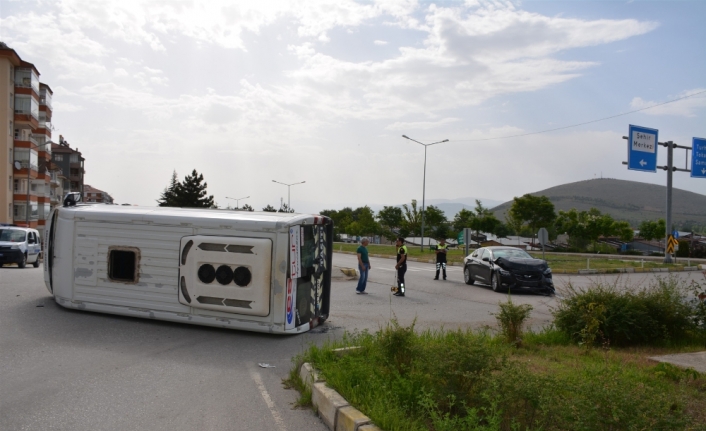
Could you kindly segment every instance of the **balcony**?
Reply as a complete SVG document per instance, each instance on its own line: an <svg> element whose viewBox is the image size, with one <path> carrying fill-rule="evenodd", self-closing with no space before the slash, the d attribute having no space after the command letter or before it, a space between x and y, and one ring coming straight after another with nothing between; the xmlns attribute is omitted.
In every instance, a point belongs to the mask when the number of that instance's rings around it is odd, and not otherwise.
<svg viewBox="0 0 706 431"><path fill-rule="evenodd" d="M38 141L33 137L29 135L23 135L25 136L19 135L21 136L15 136L14 140L16 144L17 143L27 143L35 145L33 146L38 146L40 145Z"/></svg>
<svg viewBox="0 0 706 431"><path fill-rule="evenodd" d="M40 102L39 100L40 105L46 106L50 109L52 109L52 94L49 92L44 88L42 88L40 92Z"/></svg>
<svg viewBox="0 0 706 431"><path fill-rule="evenodd" d="M37 163L35 162L29 163L31 162L20 160L15 160L15 162L19 162L21 165L21 170L25 170L29 166L31 170L36 171L38 171L39 168Z"/></svg>
<svg viewBox="0 0 706 431"><path fill-rule="evenodd" d="M39 80L38 76L33 69L29 68L15 68L15 76L14 83L16 87L26 88L30 88L34 90L38 95L40 91L39 88Z"/></svg>

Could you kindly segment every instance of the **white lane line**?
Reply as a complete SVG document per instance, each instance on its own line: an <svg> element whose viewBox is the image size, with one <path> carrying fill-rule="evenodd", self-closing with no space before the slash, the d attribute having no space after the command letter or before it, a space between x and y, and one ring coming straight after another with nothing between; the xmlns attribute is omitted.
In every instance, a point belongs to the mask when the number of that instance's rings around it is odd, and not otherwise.
<svg viewBox="0 0 706 431"><path fill-rule="evenodd" d="M267 405L276 424L279 431L287 431L283 420L279 413L276 409L276 407L264 385L261 378L260 374L255 370L253 365L249 366L251 377L255 383L259 390L264 400Z"/></svg>

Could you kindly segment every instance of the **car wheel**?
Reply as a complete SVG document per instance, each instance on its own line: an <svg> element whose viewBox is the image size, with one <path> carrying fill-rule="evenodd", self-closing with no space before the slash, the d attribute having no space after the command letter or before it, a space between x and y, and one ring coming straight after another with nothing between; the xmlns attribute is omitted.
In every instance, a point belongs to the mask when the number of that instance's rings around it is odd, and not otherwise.
<svg viewBox="0 0 706 431"><path fill-rule="evenodd" d="M465 268L464 266L464 282L469 285L470 285L474 284L475 280L472 277L470 273L470 268L466 266Z"/></svg>
<svg viewBox="0 0 706 431"><path fill-rule="evenodd" d="M499 277L493 272L492 274L491 272L491 286L493 291L496 292L502 292L500 285Z"/></svg>
<svg viewBox="0 0 706 431"><path fill-rule="evenodd" d="M37 255L37 257L34 263L33 262L33 267L36 268L40 267L39 266L40 261L39 263L39 261L40 255Z"/></svg>
<svg viewBox="0 0 706 431"><path fill-rule="evenodd" d="M26 255L24 254L22 254L22 258L20 262L18 262L18 268L24 268L26 265Z"/></svg>

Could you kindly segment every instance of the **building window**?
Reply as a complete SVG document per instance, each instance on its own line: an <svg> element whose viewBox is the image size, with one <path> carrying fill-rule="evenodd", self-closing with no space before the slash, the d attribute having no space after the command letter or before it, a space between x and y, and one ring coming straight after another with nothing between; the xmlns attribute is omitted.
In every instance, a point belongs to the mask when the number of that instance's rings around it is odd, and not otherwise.
<svg viewBox="0 0 706 431"><path fill-rule="evenodd" d="M79 161L79 157L77 153L72 153L70 156L70 163L78 163Z"/></svg>
<svg viewBox="0 0 706 431"><path fill-rule="evenodd" d="M63 160L63 155L61 154L54 154L54 160L58 162L64 161Z"/></svg>
<svg viewBox="0 0 706 431"><path fill-rule="evenodd" d="M131 247L113 247L109 247L108 270L109 277L111 280L130 283L136 283L138 280L138 271L139 249Z"/></svg>
<svg viewBox="0 0 706 431"><path fill-rule="evenodd" d="M8 204L8 216L11 220L13 217L13 206L12 204Z"/></svg>

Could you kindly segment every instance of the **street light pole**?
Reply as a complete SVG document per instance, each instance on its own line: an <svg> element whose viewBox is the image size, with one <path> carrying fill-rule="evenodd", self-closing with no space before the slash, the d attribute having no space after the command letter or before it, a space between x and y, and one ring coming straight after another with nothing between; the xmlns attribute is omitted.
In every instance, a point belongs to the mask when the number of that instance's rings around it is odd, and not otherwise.
<svg viewBox="0 0 706 431"><path fill-rule="evenodd" d="M288 210L291 211L291 203L290 199L291 195L290 192L291 186L305 183L307 181L298 182L289 184L283 183L275 180L271 180L274 182L279 184L284 185L288 187Z"/></svg>
<svg viewBox="0 0 706 431"><path fill-rule="evenodd" d="M428 144L424 144L409 137L405 135L402 135L403 138L410 140L424 146L424 159L423 182L423 191L422 214L421 239L421 252L424 248L423 240L424 242L425 218L425 185L426 169L427 151L427 147L433 145L448 142L448 139Z"/></svg>
<svg viewBox="0 0 706 431"><path fill-rule="evenodd" d="M250 198L250 196L239 198L234 198L228 197L226 196L227 199L236 200L236 209L239 209L239 200L241 200L245 199Z"/></svg>

